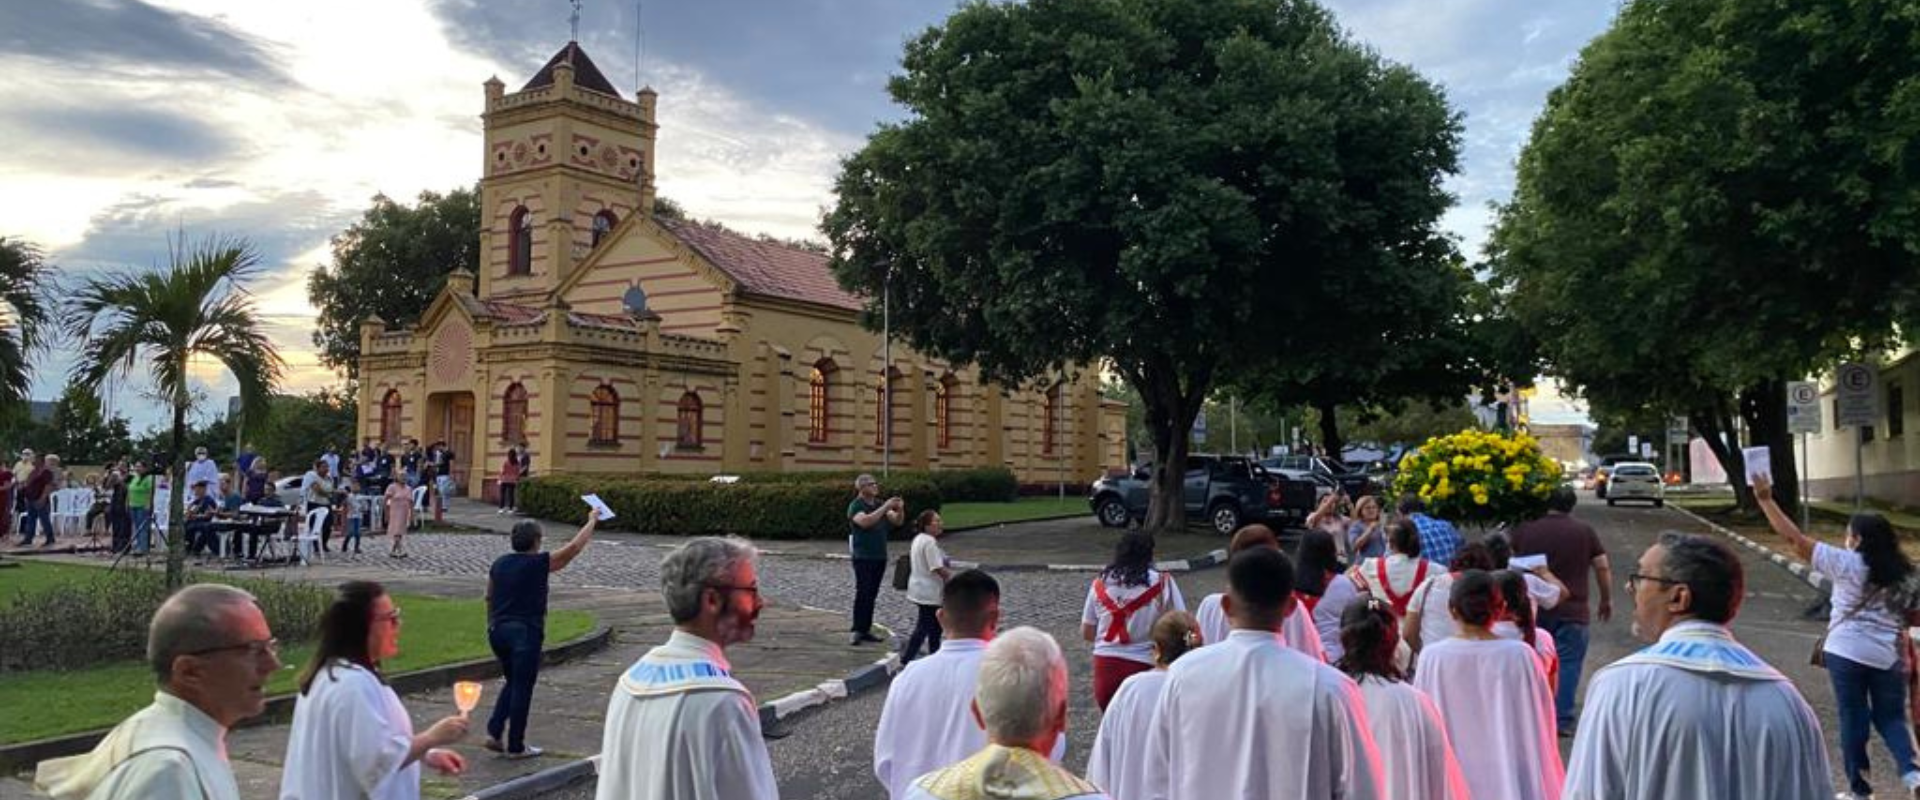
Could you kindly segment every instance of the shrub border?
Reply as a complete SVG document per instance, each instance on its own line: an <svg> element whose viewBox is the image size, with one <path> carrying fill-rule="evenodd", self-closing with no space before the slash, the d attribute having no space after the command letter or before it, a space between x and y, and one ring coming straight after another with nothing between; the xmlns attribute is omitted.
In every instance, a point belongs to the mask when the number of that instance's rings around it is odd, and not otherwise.
<svg viewBox="0 0 1920 800"><path fill-rule="evenodd" d="M25 769L47 759L80 754L91 750L111 731L110 727L42 739L0 746L0 770L10 773ZM496 659L489 657L431 667L389 676L389 685L400 694L445 687L459 680L488 680L500 676L502 672ZM544 649L542 656L542 666L552 666L598 652L611 644L612 626L599 622L594 629L581 637ZM240 722L236 728L281 722L291 718L297 696L296 692L268 698L263 714Z"/></svg>

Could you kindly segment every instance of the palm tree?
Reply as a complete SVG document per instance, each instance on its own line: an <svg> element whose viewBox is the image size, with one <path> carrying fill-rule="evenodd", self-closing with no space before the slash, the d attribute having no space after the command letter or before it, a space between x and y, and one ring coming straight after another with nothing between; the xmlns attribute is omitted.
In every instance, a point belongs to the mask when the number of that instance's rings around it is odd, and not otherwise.
<svg viewBox="0 0 1920 800"><path fill-rule="evenodd" d="M0 237L0 402L19 402L28 397L31 383L30 357L47 343L47 335L53 333L52 308L45 298L50 296L51 275L37 247L23 240Z"/></svg>
<svg viewBox="0 0 1920 800"><path fill-rule="evenodd" d="M190 246L184 236L169 242L170 262L165 270L122 270L86 280L71 297L64 324L68 334L85 343L80 362L71 371L74 382L93 390L112 374L123 375L149 364L159 392L172 401L171 460L173 468L167 566L168 586L178 586L184 579L183 517L185 460L180 458L192 396L189 384L189 362L198 356L220 362L236 377L244 408L265 408L265 398L282 373L285 364L264 332L245 283L261 270L257 253L246 240L214 237Z"/></svg>

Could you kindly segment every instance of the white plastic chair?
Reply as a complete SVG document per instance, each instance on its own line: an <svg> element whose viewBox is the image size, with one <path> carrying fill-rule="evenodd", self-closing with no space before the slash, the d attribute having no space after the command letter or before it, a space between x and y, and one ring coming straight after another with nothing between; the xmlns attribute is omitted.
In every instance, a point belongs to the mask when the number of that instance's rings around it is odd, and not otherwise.
<svg viewBox="0 0 1920 800"><path fill-rule="evenodd" d="M307 510L302 524L297 535L296 550L302 566L308 566L310 558L318 552L321 539L320 525L331 520L324 520L328 510L322 506Z"/></svg>
<svg viewBox="0 0 1920 800"><path fill-rule="evenodd" d="M352 513L358 518L366 521L362 525L361 536L367 537L385 529L385 507L384 496L354 495L351 499Z"/></svg>
<svg viewBox="0 0 1920 800"><path fill-rule="evenodd" d="M69 534L72 529L70 524L72 497L73 490L67 489L60 489L51 492L49 496L49 505L48 520L55 534L63 537Z"/></svg>
<svg viewBox="0 0 1920 800"><path fill-rule="evenodd" d="M95 491L87 486L65 490L68 495L65 512L62 516L66 523L61 533L75 535L86 535L85 524L86 516L95 501Z"/></svg>

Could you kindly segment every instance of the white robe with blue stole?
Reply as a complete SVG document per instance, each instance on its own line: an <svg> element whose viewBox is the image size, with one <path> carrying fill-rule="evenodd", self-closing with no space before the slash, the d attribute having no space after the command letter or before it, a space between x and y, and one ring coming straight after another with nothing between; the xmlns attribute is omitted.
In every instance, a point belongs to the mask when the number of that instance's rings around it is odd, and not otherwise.
<svg viewBox="0 0 1920 800"><path fill-rule="evenodd" d="M1597 672L1591 681L1567 773L1563 800L1610 800L1630 798L1726 798L1730 800L1796 800L1831 796L1829 765L1819 721L1792 682L1737 641L1724 626L1690 620L1668 628L1658 642Z"/></svg>
<svg viewBox="0 0 1920 800"><path fill-rule="evenodd" d="M610 699L606 717L596 798L600 800L774 800L778 794L756 707L750 692L730 675L730 665L719 645L677 629L665 644L650 651L623 674Z"/></svg>

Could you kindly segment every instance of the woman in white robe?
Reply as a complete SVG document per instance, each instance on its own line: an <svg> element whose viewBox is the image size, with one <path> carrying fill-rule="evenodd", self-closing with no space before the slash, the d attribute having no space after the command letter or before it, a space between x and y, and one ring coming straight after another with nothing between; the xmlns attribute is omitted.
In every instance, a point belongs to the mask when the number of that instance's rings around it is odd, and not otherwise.
<svg viewBox="0 0 1920 800"><path fill-rule="evenodd" d="M1128 677L1122 684L1104 713L1087 767L1087 778L1115 800L1149 800L1157 795L1146 785L1147 737L1166 681L1168 667L1188 651L1203 644L1196 617L1183 611L1171 610L1162 613L1154 622L1150 633L1155 669Z"/></svg>
<svg viewBox="0 0 1920 800"><path fill-rule="evenodd" d="M1354 582L1345 574L1347 567L1340 561L1335 538L1323 530L1309 530L1303 533L1296 547L1295 561L1296 577L1296 602L1307 609L1324 648L1328 663L1337 662L1341 656L1340 639L1340 621L1345 610L1358 595Z"/></svg>
<svg viewBox="0 0 1920 800"><path fill-rule="evenodd" d="M1324 663L1327 659L1323 644L1308 612L1301 604L1296 603L1292 612L1285 618L1280 634L1282 644ZM1226 640L1231 627L1221 603L1224 593L1212 593L1203 598L1194 612L1203 642L1218 643ZM1252 547L1263 547L1280 551L1278 536L1269 528L1261 523L1242 527L1233 537L1227 550L1230 555Z"/></svg>
<svg viewBox="0 0 1920 800"><path fill-rule="evenodd" d="M1441 713L1451 741L1472 741L1473 745L1456 751L1473 800L1559 800L1565 775L1557 744L1553 699L1534 650L1522 642L1498 638L1490 629L1505 606L1491 574L1476 569L1461 574L1452 581L1448 611L1458 626L1457 636L1427 646L1420 654L1414 686L1430 696Z"/></svg>
<svg viewBox="0 0 1920 800"><path fill-rule="evenodd" d="M469 727L464 715L448 716L416 735L406 708L378 670L381 662L398 654L401 613L380 583L353 581L343 584L319 622L320 641L310 662L301 673L280 788L280 800L307 800L361 798L373 800L419 800L421 764L454 776L465 770L464 757L445 747L465 737Z"/></svg>
<svg viewBox="0 0 1920 800"><path fill-rule="evenodd" d="M1440 715L1430 698L1406 683L1397 658L1401 645L1397 622L1388 601L1369 596L1350 605L1343 614L1341 633L1343 656L1336 666L1359 683L1368 723L1380 756L1385 796L1395 798L1421 798L1425 800L1468 800L1469 792Z"/></svg>
<svg viewBox="0 0 1920 800"><path fill-rule="evenodd" d="M1560 662L1555 642L1550 632L1536 625L1534 606L1528 594L1529 589L1523 573L1507 568L1494 573L1505 611L1500 619L1491 627L1491 631L1500 638L1524 642L1534 649L1550 692L1556 692L1560 673Z"/></svg>

